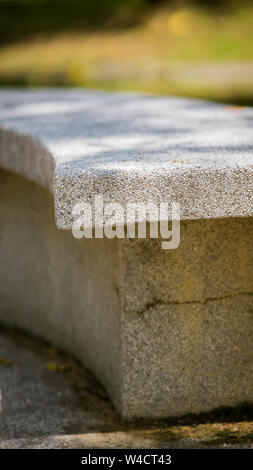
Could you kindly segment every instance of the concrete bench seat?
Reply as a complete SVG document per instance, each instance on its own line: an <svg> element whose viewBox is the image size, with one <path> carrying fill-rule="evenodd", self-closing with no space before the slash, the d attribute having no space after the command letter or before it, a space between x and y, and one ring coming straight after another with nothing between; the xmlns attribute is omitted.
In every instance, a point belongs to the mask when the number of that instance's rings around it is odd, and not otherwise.
<svg viewBox="0 0 253 470"><path fill-rule="evenodd" d="M189 99L132 94L73 90L45 90L31 91L0 90L0 323L26 330L57 345L75 355L104 384L116 407L125 418L161 418L205 411L224 406L235 406L253 400L253 110ZM160 238L73 238L74 205L83 201L94 207L98 195L102 196L105 204L117 202L125 210L130 203L140 202L147 205L151 199L160 203L180 203L180 245L176 249L162 250ZM139 221L152 222L144 212ZM126 224L125 214L120 223Z"/></svg>

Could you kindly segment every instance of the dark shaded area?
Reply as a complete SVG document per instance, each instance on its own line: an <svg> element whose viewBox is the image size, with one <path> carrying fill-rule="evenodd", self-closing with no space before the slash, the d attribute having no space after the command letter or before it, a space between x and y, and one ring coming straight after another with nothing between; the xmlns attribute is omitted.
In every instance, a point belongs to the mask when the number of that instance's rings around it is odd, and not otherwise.
<svg viewBox="0 0 253 470"><path fill-rule="evenodd" d="M139 21L142 14L146 7L150 7L150 0L97 0L95 1L87 0L0 0L0 41L5 42L14 41L20 38L24 38L35 34L88 29L95 28L107 28L128 26Z"/></svg>
<svg viewBox="0 0 253 470"><path fill-rule="evenodd" d="M193 426L201 424L224 423L251 422L253 419L253 403L242 403L236 407L224 407L197 414L190 414L179 417L175 417L155 420L153 419L139 419L128 421L123 421L112 405L107 393L90 371L84 368L73 356L58 349L40 338L36 338L16 328L11 328L0 324L0 335L10 339L21 349L27 350L42 358L45 363L45 371L47 362L52 360L59 365L68 365L68 367L56 369L54 373L62 375L67 379L77 394L80 403L83 403L84 409L89 410L93 415L102 421L96 431L108 432L108 430L113 432L118 431L150 429L159 425L161 432L163 427L172 426ZM224 443L230 436L235 438L235 435L231 436L221 432L217 437L224 438ZM12 437L21 437L20 433L16 434L14 430ZM4 422L0 427L0 438L4 427ZM251 441L253 437L253 431L248 437ZM166 435L168 438L168 430L166 430ZM71 428L66 430L71 433ZM91 426L90 432L94 431ZM47 412L50 413L50 406ZM163 436L159 435L160 440Z"/></svg>
<svg viewBox="0 0 253 470"><path fill-rule="evenodd" d="M220 11L221 9L225 12L237 7L249 4L251 0L206 0L95 0L97 1L88 0L0 0L0 43L7 43L39 34L45 34L55 32L81 31L102 28L107 29L127 27L132 26L138 23L152 10L158 6L163 5L175 8L194 4L199 7L206 7Z"/></svg>

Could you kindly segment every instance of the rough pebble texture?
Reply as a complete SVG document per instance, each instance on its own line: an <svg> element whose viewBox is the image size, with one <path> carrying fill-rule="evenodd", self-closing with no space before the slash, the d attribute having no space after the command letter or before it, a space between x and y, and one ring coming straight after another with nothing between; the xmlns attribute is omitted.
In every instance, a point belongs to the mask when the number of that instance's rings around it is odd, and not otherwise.
<svg viewBox="0 0 253 470"><path fill-rule="evenodd" d="M128 202L177 202L181 204L181 219L253 216L253 134L252 130L253 112L251 108L240 108L184 98L164 97L125 93L107 93L91 91L66 90L14 91L2 90L0 94L0 166L27 177L49 188L53 191L57 226L62 229L70 229L72 224L72 208L76 202L85 200L94 205L95 194L102 194L105 202L119 202L126 209Z"/></svg>
<svg viewBox="0 0 253 470"><path fill-rule="evenodd" d="M232 405L253 401L253 287L252 283L253 261L253 218L188 221L181 224L181 242L179 248L168 252L161 250L158 240L120 240L121 278L122 326L124 371L122 393L122 412L125 417L141 413L145 416L182 415L188 412L198 412L226 405Z"/></svg>
<svg viewBox="0 0 253 470"><path fill-rule="evenodd" d="M184 221L181 227L181 245L175 250L160 250L160 240L117 240L97 239L75 240L70 232L55 230L52 200L48 192L37 185L7 172L1 172L0 203L1 236L0 249L1 271L0 320L5 324L26 330L72 353L97 376L107 389L116 407L125 418L130 419L137 417L160 418L200 412L223 406L234 406L253 401L253 348L253 296L252 283L253 261L253 218Z"/></svg>
<svg viewBox="0 0 253 470"><path fill-rule="evenodd" d="M221 406L233 406L253 401L253 329L252 325L253 297L252 275L253 269L253 135L252 131L253 111L248 108L236 108L187 99L157 97L133 94L74 91L70 90L10 91L0 91L0 165L4 171L0 171L0 286L0 318L3 323L30 331L72 353L100 379L118 409L127 420L137 417L157 418L202 412ZM60 229L71 229L73 203L83 200L93 203L97 194L103 195L105 202L120 202L125 209L128 202L144 202L150 200L181 203L181 244L176 250L161 250L161 240L101 239L75 240L70 232L56 230L55 221Z"/></svg>

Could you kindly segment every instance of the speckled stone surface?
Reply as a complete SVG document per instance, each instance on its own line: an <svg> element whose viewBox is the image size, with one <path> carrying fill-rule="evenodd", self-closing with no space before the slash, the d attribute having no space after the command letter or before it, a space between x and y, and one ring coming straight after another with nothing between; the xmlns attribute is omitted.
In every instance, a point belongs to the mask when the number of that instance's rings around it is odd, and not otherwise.
<svg viewBox="0 0 253 470"><path fill-rule="evenodd" d="M122 415L129 416L140 413L145 416L182 415L188 412L198 412L226 405L233 406L240 403L253 401L253 287L252 283L253 263L253 218L229 219L191 221L181 222L181 242L179 248L168 252L160 249L159 240L120 240L121 260L121 301L123 306L122 325L124 373L122 391Z"/></svg>
<svg viewBox="0 0 253 470"><path fill-rule="evenodd" d="M241 109L186 99L162 98L130 94L110 94L94 92L41 90L37 91L0 91L0 132L0 264L0 322L26 330L74 354L105 386L115 406L127 420L138 417L157 418L203 412L222 406L234 406L253 401L253 284L253 217L252 196L253 174L252 129L253 111L248 108ZM181 202L181 242L177 250L161 250L161 240L113 239L74 239L70 231L56 229L70 229L72 205L82 198L92 201L97 193L102 194L106 202L144 202L153 196L163 202Z"/></svg>
<svg viewBox="0 0 253 470"><path fill-rule="evenodd" d="M253 110L249 108L240 108L191 99L124 93L106 93L94 91L64 90L15 91L0 90L0 166L23 175L51 189L54 194L56 221L59 228L70 229L72 222L71 210L76 202L83 200L93 203L95 194L103 194L105 202L120 202L125 209L127 203L139 201L177 202L181 204L181 219L253 216L253 134L252 130Z"/></svg>
<svg viewBox="0 0 253 470"><path fill-rule="evenodd" d="M234 406L253 401L253 348L253 296L252 283L253 261L253 218L198 220L181 222L181 245L175 250L161 250L160 240L74 239L70 231L58 231L55 226L52 199L46 190L33 183L6 172L0 172L0 210L1 230L0 253L0 321L6 325L19 327L47 340L74 355L99 378L108 391L116 407L125 418L144 417L158 418L208 410L222 406Z"/></svg>

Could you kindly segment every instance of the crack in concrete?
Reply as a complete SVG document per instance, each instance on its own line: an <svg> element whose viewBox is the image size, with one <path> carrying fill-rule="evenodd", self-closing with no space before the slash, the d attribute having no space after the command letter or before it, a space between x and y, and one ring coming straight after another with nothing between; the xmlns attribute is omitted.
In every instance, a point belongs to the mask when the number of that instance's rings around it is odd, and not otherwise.
<svg viewBox="0 0 253 470"><path fill-rule="evenodd" d="M158 306L176 305L195 304L205 305L209 302L226 300L234 297L243 296L253 296L253 292L237 292L239 293L230 294L220 297L209 297L202 301L203 300L199 300L177 301L163 301L155 297L154 297L152 301L147 303L146 304L143 309L137 312L137 314L141 315L147 311Z"/></svg>

